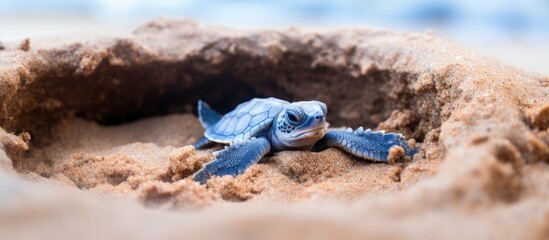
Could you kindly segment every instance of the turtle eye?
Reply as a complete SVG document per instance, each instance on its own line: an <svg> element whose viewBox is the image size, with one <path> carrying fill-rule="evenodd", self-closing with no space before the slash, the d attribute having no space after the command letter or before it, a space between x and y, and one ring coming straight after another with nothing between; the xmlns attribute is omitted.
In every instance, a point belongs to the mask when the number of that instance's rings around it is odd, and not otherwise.
<svg viewBox="0 0 549 240"><path fill-rule="evenodd" d="M287 113L287 117L290 122L295 123L300 123L302 120L298 113L297 113L293 111L288 111Z"/></svg>

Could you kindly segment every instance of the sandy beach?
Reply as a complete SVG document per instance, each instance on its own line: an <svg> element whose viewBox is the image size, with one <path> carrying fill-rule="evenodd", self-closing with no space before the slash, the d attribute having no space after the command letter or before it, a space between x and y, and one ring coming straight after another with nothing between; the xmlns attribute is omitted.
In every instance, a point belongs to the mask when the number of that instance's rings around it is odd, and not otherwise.
<svg viewBox="0 0 549 240"><path fill-rule="evenodd" d="M549 237L549 205L546 200L549 187L549 76L514 68L430 33L406 33L358 28L327 30L290 29L286 30L240 30L204 25L188 20L157 20L137 28L129 35L96 38L68 43L6 43L0 51L0 230L0 238L22 239L30 226L45 239L71 238L77 236L121 238L221 238L316 239L321 238L446 239L545 239ZM293 101L318 100L327 103L330 128L361 127L403 133L420 151L411 159L390 164L361 160L337 149L328 149L320 152L286 151L270 154L240 176L215 178L200 186L189 177L212 159L212 152L222 149L221 145L197 151L190 145L202 137L203 130L196 116L196 102L202 98L223 114L250 98L270 96Z"/></svg>

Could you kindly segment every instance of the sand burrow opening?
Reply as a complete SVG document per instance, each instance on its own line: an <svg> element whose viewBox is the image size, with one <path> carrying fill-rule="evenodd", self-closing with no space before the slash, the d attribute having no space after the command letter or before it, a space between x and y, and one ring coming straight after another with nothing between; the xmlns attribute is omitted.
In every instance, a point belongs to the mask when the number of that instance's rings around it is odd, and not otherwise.
<svg viewBox="0 0 549 240"><path fill-rule="evenodd" d="M282 52L277 61L242 50L247 46L237 46L231 51L226 49L228 39L220 39L194 55L183 59L167 60L143 54L141 48L131 41L120 40L98 59L87 55L88 48L80 44L72 45L65 50L45 51L41 55L50 64L37 70L21 81L28 81L13 97L7 111L12 117L3 119L3 126L13 131L31 133L31 151L13 161L15 168L22 173L33 173L43 177L56 179L82 189L130 189L145 192L144 203L168 198L157 196L189 194L189 199L220 198L227 200L246 200L264 192L279 192L280 188L286 189L282 195L303 198L310 197L310 188L326 189L328 183L339 184L341 180L352 187L344 191L344 197L350 199L363 198L365 192L377 192L389 189L404 189L425 176L429 169L421 166L403 173L408 163L395 166L360 162L336 150L330 150L323 153L290 152L277 154L265 160L266 164L256 167L240 178L229 184L225 182L198 190L177 182L183 180L199 168L203 162L208 161L207 152L196 152L181 148L198 139L202 131L193 115L197 99L203 99L220 112L227 112L240 103L255 97L277 97L291 101L316 99L325 102L329 108L328 119L332 127L368 127L400 132L422 144L428 136L430 142L437 142L441 108L438 104L435 87L418 89L418 74L392 69L380 69L373 62L368 69L361 69L351 61L356 55L329 44L322 50L314 50L302 44ZM380 174L386 176L385 180L364 188L364 181L377 181ZM277 178L291 183L292 187L275 185ZM404 182L402 186L387 186L395 183ZM89 63L93 60L97 62L92 68ZM333 192L326 191L327 195L335 196ZM66 62L80 63L72 66ZM350 62L343 65L337 61Z"/></svg>
<svg viewBox="0 0 549 240"><path fill-rule="evenodd" d="M156 61L132 63L132 58L139 58L132 51L131 44L121 42L112 49L112 56L105 58L89 73L83 75L81 69L74 70L54 64L56 58L73 58L78 48L57 52L48 52L46 56L53 64L36 75L37 80L25 85L10 101L8 111L12 116L3 120L6 129L18 131L27 130L39 132L56 120L72 115L97 122L104 125L114 125L154 116L176 113L195 112L197 99L203 99L220 112L230 111L238 104L251 98L273 96L291 101L317 99L328 104L330 113L327 117L333 126L363 126L373 128L390 117L395 111L410 116L409 121L398 130L412 133L411 137L421 142L428 130L440 127L440 108L437 104L435 90L417 94L413 88L418 79L416 74L389 69L376 69L375 64L363 74L356 76L354 66L326 65L314 66L317 56L298 52L286 52L280 62L273 63L244 54L235 53L218 56L223 61L213 62L200 55L181 61ZM116 61L126 61L122 65ZM121 60L121 55L128 60Z"/></svg>

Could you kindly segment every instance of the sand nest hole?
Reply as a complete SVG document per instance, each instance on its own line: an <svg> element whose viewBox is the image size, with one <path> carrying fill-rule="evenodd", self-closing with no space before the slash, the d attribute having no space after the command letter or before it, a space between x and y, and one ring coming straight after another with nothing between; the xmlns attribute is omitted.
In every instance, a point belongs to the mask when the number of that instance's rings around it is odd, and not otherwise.
<svg viewBox="0 0 549 240"><path fill-rule="evenodd" d="M418 82L418 74L390 69L378 69L375 64L360 57L363 53L355 47L341 48L334 37L324 39L315 35L302 39L294 39L273 33L255 35L251 38L223 37L209 41L193 40L203 45L198 49L171 48L187 54L170 59L133 40L116 40L101 50L78 44L39 53L49 64L37 71L10 101L19 105L8 110L17 115L18 121L6 121L6 125L21 132L31 140L31 149L13 163L16 170L33 178L46 177L82 189L112 192L136 193L146 205L202 206L216 199L240 201L256 198L273 198L291 201L316 197L343 200L359 200L371 195L405 189L431 172L431 165L443 156L443 148L435 146L440 126L440 110L435 89L424 89L421 95L413 88L429 88ZM210 159L211 150L196 151L188 145L199 139L203 131L193 112L198 99L203 99L222 112L228 111L240 103L255 97L277 96L290 101L317 99L329 105L328 119L334 127L364 127L402 132L408 137L423 143L427 135L437 155L427 160L424 153L418 154L416 161L393 164L376 164L356 159L340 151L332 149L318 153L306 152L281 152L268 157L241 176L217 179L206 186L198 186L188 178ZM170 26L151 24L136 31L137 36L149 36Z"/></svg>
<svg viewBox="0 0 549 240"><path fill-rule="evenodd" d="M8 155L3 165L8 172L12 168L27 180L61 183L71 187L110 195L134 197L146 206L182 209L195 209L225 201L323 201L354 202L399 195L404 196L412 203L423 202L430 204L514 202L543 187L525 175L524 171L546 171L529 163L542 163L548 160L548 82L546 78L503 66L434 36L359 29L344 29L318 33L295 29L287 31L242 31L204 26L188 21L161 20L140 27L130 36L75 43L61 46L33 48L32 40L27 50L5 48L0 52L1 100L0 123L4 131L2 140ZM409 139L414 139L421 151L412 160L393 164L379 164L358 160L336 149L319 152L285 151L269 156L240 176L218 178L201 187L188 178L211 158L210 153L220 148L197 151L188 145L199 139L203 131L195 115L197 99L203 99L222 113L249 99L270 96L293 101L317 99L329 106L328 120L332 127L360 127L401 132Z"/></svg>

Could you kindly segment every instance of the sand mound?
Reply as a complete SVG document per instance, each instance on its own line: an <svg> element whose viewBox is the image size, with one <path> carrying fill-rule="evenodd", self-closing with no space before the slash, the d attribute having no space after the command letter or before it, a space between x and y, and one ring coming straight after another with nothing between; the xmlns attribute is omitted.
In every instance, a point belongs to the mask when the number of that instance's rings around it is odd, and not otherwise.
<svg viewBox="0 0 549 240"><path fill-rule="evenodd" d="M318 236L409 238L545 238L549 237L549 204L545 203L549 177L549 78L524 72L483 57L432 35L361 29L343 29L319 32L291 29L284 31L241 31L201 25L188 21L159 20L139 28L129 37L115 37L61 46L54 44L34 48L28 39L21 43L26 47L0 50L0 124L1 128L0 191L0 226L9 226L11 237L21 236L29 223L54 229L68 219L87 219L74 224L87 227L82 232L98 236L94 229L106 226L114 233L121 233L124 225L118 222L129 217L138 225L158 224L153 227L133 229L131 235L146 239L144 231L156 237L180 236L240 238L243 231L251 238L259 236L314 238ZM193 112L198 98L224 113L246 99L273 96L291 101L317 99L329 105L328 119L332 127L364 127L401 132L419 147L420 153L408 161L386 164L379 164L356 159L334 148L319 152L288 151L271 154L241 176L216 178L202 186L188 179L220 146L198 151L188 145L201 138L202 130ZM62 219L40 220L35 211L63 215ZM396 147L391 153L396 160L403 152ZM162 209L151 213L147 208ZM169 211L187 212L173 215Z"/></svg>

